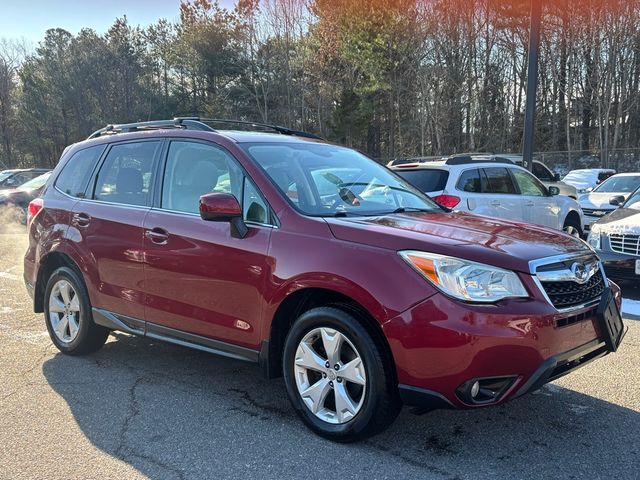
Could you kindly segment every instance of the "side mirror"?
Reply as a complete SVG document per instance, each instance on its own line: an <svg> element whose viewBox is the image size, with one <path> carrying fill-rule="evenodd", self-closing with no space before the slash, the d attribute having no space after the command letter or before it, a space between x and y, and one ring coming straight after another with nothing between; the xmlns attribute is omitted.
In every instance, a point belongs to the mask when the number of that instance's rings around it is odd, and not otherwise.
<svg viewBox="0 0 640 480"><path fill-rule="evenodd" d="M613 206L619 206L623 204L625 200L625 197L623 196L614 196L616 197L611 197L609 201L609 204Z"/></svg>
<svg viewBox="0 0 640 480"><path fill-rule="evenodd" d="M559 188L554 186L549 186L551 187L548 187L549 194L552 196L556 196L560 194L560 190Z"/></svg>
<svg viewBox="0 0 640 480"><path fill-rule="evenodd" d="M231 226L231 235L237 238L244 238L248 232L248 228L244 222L242 216L242 210L235 196L225 193L209 193L200 197L199 204L199 210L201 218L207 221L230 222Z"/></svg>
<svg viewBox="0 0 640 480"><path fill-rule="evenodd" d="M553 176L553 181L558 182L561 180L561 177L559 173L554 173Z"/></svg>

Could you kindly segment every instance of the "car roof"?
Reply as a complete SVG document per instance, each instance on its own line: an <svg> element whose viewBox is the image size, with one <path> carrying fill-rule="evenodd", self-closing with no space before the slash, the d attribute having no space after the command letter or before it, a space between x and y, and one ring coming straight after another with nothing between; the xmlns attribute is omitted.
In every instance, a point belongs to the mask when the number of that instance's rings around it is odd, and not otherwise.
<svg viewBox="0 0 640 480"><path fill-rule="evenodd" d="M452 170L456 169L465 170L471 168L498 168L502 167L524 169L520 166L512 163L499 163L491 161L476 161L460 164L447 164L445 160L438 161L434 161L411 164L397 165L389 167L391 169L395 171L428 169L439 169Z"/></svg>
<svg viewBox="0 0 640 480"><path fill-rule="evenodd" d="M609 180L609 178L619 177L634 176L640 176L640 172L629 172L625 173L618 173L608 178L607 180Z"/></svg>

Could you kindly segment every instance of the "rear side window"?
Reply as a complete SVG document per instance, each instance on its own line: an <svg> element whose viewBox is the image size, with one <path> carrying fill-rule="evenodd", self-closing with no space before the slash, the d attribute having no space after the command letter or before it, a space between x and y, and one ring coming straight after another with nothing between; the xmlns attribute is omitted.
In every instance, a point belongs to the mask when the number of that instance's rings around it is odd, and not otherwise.
<svg viewBox="0 0 640 480"><path fill-rule="evenodd" d="M418 169L414 170L396 170L395 173L396 173L415 187L422 192L432 192L444 190L449 176L449 172L445 170L429 169Z"/></svg>
<svg viewBox="0 0 640 480"><path fill-rule="evenodd" d="M462 191L474 193L480 193L482 190L480 175L479 170L475 169L464 171L461 175L456 186L457 189Z"/></svg>
<svg viewBox="0 0 640 480"><path fill-rule="evenodd" d="M486 179L486 187L483 193L513 194L516 194L516 190L511 177L507 169L505 168L487 168L483 169Z"/></svg>
<svg viewBox="0 0 640 480"><path fill-rule="evenodd" d="M150 204L150 189L155 162L161 142L153 141L149 142L139 142L115 145L110 149L98 175L95 188L94 199L103 201L131 205L145 206Z"/></svg>
<svg viewBox="0 0 640 480"><path fill-rule="evenodd" d="M100 145L81 150L75 153L66 164L56 180L55 185L58 190L68 195L79 198L84 198L86 189L92 172L104 149L104 145Z"/></svg>

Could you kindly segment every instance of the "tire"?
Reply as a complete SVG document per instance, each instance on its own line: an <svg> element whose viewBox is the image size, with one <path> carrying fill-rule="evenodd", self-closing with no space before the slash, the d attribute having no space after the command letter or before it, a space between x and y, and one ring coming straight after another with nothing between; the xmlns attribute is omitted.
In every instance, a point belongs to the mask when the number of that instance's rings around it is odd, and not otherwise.
<svg viewBox="0 0 640 480"><path fill-rule="evenodd" d="M84 282L75 271L67 267L61 267L54 271L48 280L44 299L45 321L50 338L56 347L63 353L70 355L81 355L97 351L103 346L109 336L109 330L94 323L88 294Z"/></svg>
<svg viewBox="0 0 640 480"><path fill-rule="evenodd" d="M563 228L563 232L564 232L570 235L578 238L582 238L583 234L582 227L579 221L572 217L567 217L564 223Z"/></svg>
<svg viewBox="0 0 640 480"><path fill-rule="evenodd" d="M286 338L283 357L283 370L286 389L293 408L308 427L321 436L337 442L351 442L371 436L384 430L395 420L401 408L394 371L393 362L378 338L370 333L363 323L343 309L332 306L313 308L301 315L294 323ZM326 354L339 344L338 354ZM302 391L312 392L303 399ZM334 364L325 365L328 360L333 360ZM339 369L335 368L337 358ZM313 412L315 404L317 412Z"/></svg>

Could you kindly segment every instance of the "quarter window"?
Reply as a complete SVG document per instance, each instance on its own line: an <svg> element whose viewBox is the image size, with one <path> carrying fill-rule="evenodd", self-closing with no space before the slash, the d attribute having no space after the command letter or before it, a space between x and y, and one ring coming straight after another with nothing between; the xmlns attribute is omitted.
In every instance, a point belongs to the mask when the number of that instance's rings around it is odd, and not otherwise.
<svg viewBox="0 0 640 480"><path fill-rule="evenodd" d="M473 193L479 193L482 191L482 187L480 177L479 170L475 169L464 171L461 175L456 186L457 189L463 191Z"/></svg>
<svg viewBox="0 0 640 480"><path fill-rule="evenodd" d="M155 161L161 142L154 141L150 142L139 142L114 145L110 150L99 172L96 184L94 198L102 201L132 205L146 206L150 204L150 191Z"/></svg>
<svg viewBox="0 0 640 480"><path fill-rule="evenodd" d="M91 147L79 151L74 154L65 165L57 179L55 185L59 190L68 195L79 198L84 198L86 189L92 172L100 157L104 149L103 145Z"/></svg>
<svg viewBox="0 0 640 480"><path fill-rule="evenodd" d="M511 194L516 194L516 190L511 177L506 168L487 168L483 170L486 178L486 188L482 189L486 193Z"/></svg>

